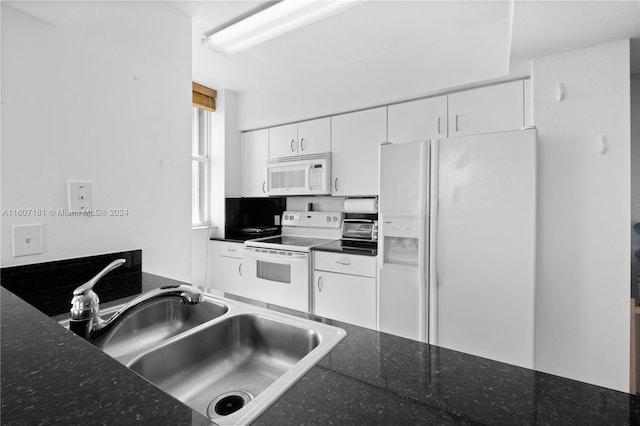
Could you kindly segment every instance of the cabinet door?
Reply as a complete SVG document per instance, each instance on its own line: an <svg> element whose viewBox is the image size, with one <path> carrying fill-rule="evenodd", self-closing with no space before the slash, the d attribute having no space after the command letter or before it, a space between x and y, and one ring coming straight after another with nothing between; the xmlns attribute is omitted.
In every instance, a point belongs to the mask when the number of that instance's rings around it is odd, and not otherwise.
<svg viewBox="0 0 640 426"><path fill-rule="evenodd" d="M298 123L298 155L309 154L313 154L330 152L331 147L330 144L331 131L330 122L330 117L318 119Z"/></svg>
<svg viewBox="0 0 640 426"><path fill-rule="evenodd" d="M448 98L449 137L522 129L524 122L524 89L523 80L486 87L450 94Z"/></svg>
<svg viewBox="0 0 640 426"><path fill-rule="evenodd" d="M209 247L208 260L209 264L207 266L206 279L205 288L209 290L222 291L221 287L221 283L219 274L220 268L220 255L221 241L213 240L208 241Z"/></svg>
<svg viewBox="0 0 640 426"><path fill-rule="evenodd" d="M445 138L447 137L447 96L440 96L388 106L388 138L391 143L400 143Z"/></svg>
<svg viewBox="0 0 640 426"><path fill-rule="evenodd" d="M376 282L374 278L320 271L316 270L314 274L314 314L372 329L376 329Z"/></svg>
<svg viewBox="0 0 640 426"><path fill-rule="evenodd" d="M298 128L296 123L292 124L274 127L269 129L269 141L268 158L277 158L297 155L298 151L298 136L297 134Z"/></svg>
<svg viewBox="0 0 640 426"><path fill-rule="evenodd" d="M379 145L387 140L387 107L381 107L332 117L331 127L332 165L332 195L339 196L368 196L377 195L378 189L378 161Z"/></svg>
<svg viewBox="0 0 640 426"><path fill-rule="evenodd" d="M266 164L268 155L269 143L269 134L267 129L243 133L241 137L241 197L266 197Z"/></svg>
<svg viewBox="0 0 640 426"><path fill-rule="evenodd" d="M242 291L242 272L241 267L242 263L242 259L224 256L219 256L219 264L220 268L218 272L220 283L221 291L237 295L241 295ZM216 273L216 270L211 272Z"/></svg>

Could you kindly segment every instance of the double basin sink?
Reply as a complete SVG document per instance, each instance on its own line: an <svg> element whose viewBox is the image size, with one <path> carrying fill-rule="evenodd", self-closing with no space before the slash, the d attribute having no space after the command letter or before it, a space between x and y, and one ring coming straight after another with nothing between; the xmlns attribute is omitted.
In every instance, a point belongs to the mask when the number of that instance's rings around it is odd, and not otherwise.
<svg viewBox="0 0 640 426"><path fill-rule="evenodd" d="M128 315L110 333L95 344L99 348L164 391L220 425L248 424L255 419L345 337L346 332L340 328L264 309L232 300L215 298L207 294L204 301L195 305L184 304L178 299L161 299L142 306ZM106 319L120 307L101 312Z"/></svg>

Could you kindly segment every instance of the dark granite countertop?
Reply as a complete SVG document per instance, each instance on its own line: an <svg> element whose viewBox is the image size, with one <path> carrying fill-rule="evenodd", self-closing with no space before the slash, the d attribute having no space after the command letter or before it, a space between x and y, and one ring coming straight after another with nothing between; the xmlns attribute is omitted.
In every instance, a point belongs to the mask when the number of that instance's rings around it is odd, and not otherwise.
<svg viewBox="0 0 640 426"><path fill-rule="evenodd" d="M461 424L513 425L564 424L582 425L591 424L623 425L640 423L640 399L635 396L461 353L330 320L298 314L341 327L349 333L345 339L256 420L255 425L282 425ZM2 288L1 381L2 425L71 424L105 424L202 425L208 422L202 416L158 389L88 343L64 329L54 321ZM143 290L174 281L144 273Z"/></svg>
<svg viewBox="0 0 640 426"><path fill-rule="evenodd" d="M360 242L356 242L341 240L336 240L313 247L312 250L338 253L345 254L351 254L367 256L377 256L377 243Z"/></svg>
<svg viewBox="0 0 640 426"><path fill-rule="evenodd" d="M245 243L243 242L250 238L232 238L214 237L210 237L210 240L213 241L222 241L238 243Z"/></svg>

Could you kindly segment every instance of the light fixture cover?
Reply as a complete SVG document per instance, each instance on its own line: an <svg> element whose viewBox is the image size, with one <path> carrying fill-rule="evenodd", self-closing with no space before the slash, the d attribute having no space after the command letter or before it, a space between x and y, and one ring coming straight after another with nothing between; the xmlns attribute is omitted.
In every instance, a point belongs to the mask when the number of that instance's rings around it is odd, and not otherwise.
<svg viewBox="0 0 640 426"><path fill-rule="evenodd" d="M229 56L306 25L353 6L366 0L283 0L263 10L223 29L203 37L202 42L212 50L225 56Z"/></svg>

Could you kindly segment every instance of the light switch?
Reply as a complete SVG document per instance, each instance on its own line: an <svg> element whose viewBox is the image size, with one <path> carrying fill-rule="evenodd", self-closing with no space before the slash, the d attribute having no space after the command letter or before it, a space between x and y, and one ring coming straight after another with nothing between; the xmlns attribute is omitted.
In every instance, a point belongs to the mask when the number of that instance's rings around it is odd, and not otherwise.
<svg viewBox="0 0 640 426"><path fill-rule="evenodd" d="M43 253L42 234L42 224L33 224L31 225L16 225L12 226L13 252L13 256L15 257L38 254Z"/></svg>
<svg viewBox="0 0 640 426"><path fill-rule="evenodd" d="M68 194L69 210L76 211L91 210L93 197L92 188L92 182L76 182L68 181Z"/></svg>

